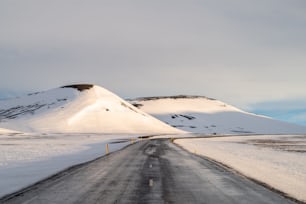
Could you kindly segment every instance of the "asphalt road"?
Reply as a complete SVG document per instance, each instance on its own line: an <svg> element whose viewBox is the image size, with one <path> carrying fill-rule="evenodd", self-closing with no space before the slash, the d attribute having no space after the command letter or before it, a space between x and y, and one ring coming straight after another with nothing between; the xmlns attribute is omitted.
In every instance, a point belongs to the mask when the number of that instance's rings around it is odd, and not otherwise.
<svg viewBox="0 0 306 204"><path fill-rule="evenodd" d="M42 203L46 204L51 203L101 203L105 204L112 203L156 203L160 204L165 203L180 203L184 204L193 203L234 203L232 204L245 203L249 204L256 203L294 203L280 195L264 187L234 173L212 162L189 153L167 140L147 140L132 145L122 150L96 160L87 164L72 168L14 195L0 200L0 203Z"/></svg>

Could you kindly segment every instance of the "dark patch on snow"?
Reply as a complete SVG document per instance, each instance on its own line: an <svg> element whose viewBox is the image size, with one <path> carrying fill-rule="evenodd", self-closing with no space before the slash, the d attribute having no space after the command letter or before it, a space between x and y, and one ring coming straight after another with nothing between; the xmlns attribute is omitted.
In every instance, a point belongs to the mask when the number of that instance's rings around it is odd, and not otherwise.
<svg viewBox="0 0 306 204"><path fill-rule="evenodd" d="M73 84L75 85L70 85L59 87L62 88L71 88L78 89L76 90L83 92L81 91L87 90L93 88L94 85L90 84Z"/></svg>
<svg viewBox="0 0 306 204"><path fill-rule="evenodd" d="M137 103L133 103L131 104L137 108L139 108L143 106L143 104Z"/></svg>
<svg viewBox="0 0 306 204"><path fill-rule="evenodd" d="M146 117L146 115L139 112L138 113L138 109L134 108L132 108L134 107L129 104L122 102L121 101L121 105L131 110L136 113L140 114Z"/></svg>
<svg viewBox="0 0 306 204"><path fill-rule="evenodd" d="M246 144L250 144L261 147L266 148L271 148L280 151L284 151L301 153L305 153L306 151L306 140L304 136L304 139L298 140L290 140L291 138L289 140L284 138L283 140L281 139L253 139L242 142L238 142L241 143Z"/></svg>
<svg viewBox="0 0 306 204"><path fill-rule="evenodd" d="M147 97L143 97L134 99L134 100L139 101L147 101L151 100L168 99L194 99L201 98L209 100L217 100L215 99L206 97L206 96L190 95L177 95L173 96L163 96Z"/></svg>
<svg viewBox="0 0 306 204"><path fill-rule="evenodd" d="M131 110L134 112L138 113L138 112L123 102L121 102L121 104L122 106Z"/></svg>
<svg viewBox="0 0 306 204"><path fill-rule="evenodd" d="M185 115L179 114L181 115L174 114L176 115L172 115L171 118L174 119L178 117L183 117L189 120L197 119L195 117L187 115ZM181 120L182 122L184 121L182 120Z"/></svg>
<svg viewBox="0 0 306 204"><path fill-rule="evenodd" d="M178 115L172 115L171 118L174 119L178 117Z"/></svg>
<svg viewBox="0 0 306 204"><path fill-rule="evenodd" d="M42 92L36 92L34 93L30 93L26 95L30 96L32 95L36 95Z"/></svg>
<svg viewBox="0 0 306 204"><path fill-rule="evenodd" d="M238 133L246 133L244 134L255 133L247 130L243 130L245 129L241 127L236 127L236 130L231 130L231 132Z"/></svg>
<svg viewBox="0 0 306 204"><path fill-rule="evenodd" d="M248 134L253 133L255 132L241 130L231 130L231 132L236 133L243 133Z"/></svg>
<svg viewBox="0 0 306 204"><path fill-rule="evenodd" d="M22 115L31 114L33 115L37 110L42 108L43 107L49 105L47 104L42 104L36 103L32 105L22 106L16 106L8 109L4 109L0 110L0 121L4 119L14 119Z"/></svg>
<svg viewBox="0 0 306 204"><path fill-rule="evenodd" d="M179 127L186 127L183 125L172 125L172 127L178 128Z"/></svg>
<svg viewBox="0 0 306 204"><path fill-rule="evenodd" d="M180 114L180 116L188 119L189 120L197 119L195 117L187 115L184 115Z"/></svg>
<svg viewBox="0 0 306 204"><path fill-rule="evenodd" d="M172 127L177 128L185 128L183 127L188 128L192 128L190 129L198 128L196 126L192 126L178 125L172 125Z"/></svg>

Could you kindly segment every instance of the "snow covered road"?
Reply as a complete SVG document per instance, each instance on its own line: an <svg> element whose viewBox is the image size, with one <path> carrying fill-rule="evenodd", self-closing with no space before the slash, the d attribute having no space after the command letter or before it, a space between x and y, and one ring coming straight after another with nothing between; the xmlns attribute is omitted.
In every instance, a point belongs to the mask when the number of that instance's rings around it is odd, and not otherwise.
<svg viewBox="0 0 306 204"><path fill-rule="evenodd" d="M38 184L18 193L0 200L0 203L236 203L293 203L293 202L270 190L232 172L210 161L194 155L171 143L165 139L158 139L154 140L148 140L140 142L84 165L74 167Z"/></svg>

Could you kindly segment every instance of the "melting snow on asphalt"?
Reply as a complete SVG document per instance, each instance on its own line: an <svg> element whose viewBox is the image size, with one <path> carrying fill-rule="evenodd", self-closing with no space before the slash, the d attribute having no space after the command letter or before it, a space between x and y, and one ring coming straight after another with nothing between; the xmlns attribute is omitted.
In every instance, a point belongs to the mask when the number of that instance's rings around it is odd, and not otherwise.
<svg viewBox="0 0 306 204"><path fill-rule="evenodd" d="M110 152L123 148L131 142L135 140L135 136L117 135L85 134L32 134L0 133L0 197L16 191L50 176L64 169L77 164L89 161L104 155L106 152L105 148L108 143Z"/></svg>

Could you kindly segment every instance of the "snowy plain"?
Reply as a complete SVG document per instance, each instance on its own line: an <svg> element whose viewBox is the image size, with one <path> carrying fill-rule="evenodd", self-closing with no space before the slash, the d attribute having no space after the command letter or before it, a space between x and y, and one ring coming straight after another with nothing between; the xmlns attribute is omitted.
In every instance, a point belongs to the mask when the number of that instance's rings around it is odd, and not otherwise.
<svg viewBox="0 0 306 204"><path fill-rule="evenodd" d="M293 197L299 200L306 201L306 135L259 135L255 136L241 136L219 137L208 138L188 139L178 139L174 142L191 152L210 158L226 165L248 177L264 183Z"/></svg>
<svg viewBox="0 0 306 204"><path fill-rule="evenodd" d="M106 154L106 144L109 144L109 151L112 152L120 149L137 140L136 135L116 135L86 134L32 134L0 133L0 197L10 193L12 193L39 181L67 168L77 164L83 163L97 158Z"/></svg>

